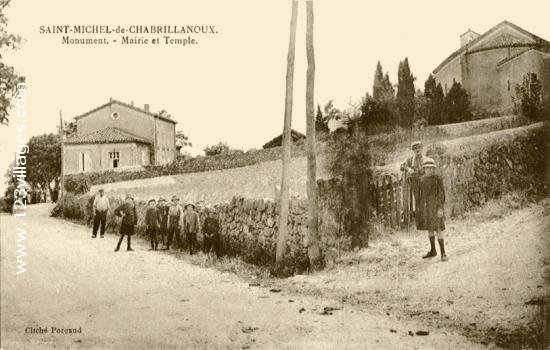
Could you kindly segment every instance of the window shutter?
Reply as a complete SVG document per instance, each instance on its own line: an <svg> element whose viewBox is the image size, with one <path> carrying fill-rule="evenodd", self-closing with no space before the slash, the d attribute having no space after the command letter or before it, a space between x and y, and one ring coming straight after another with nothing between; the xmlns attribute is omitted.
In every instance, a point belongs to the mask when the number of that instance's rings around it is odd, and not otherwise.
<svg viewBox="0 0 550 350"><path fill-rule="evenodd" d="M92 164L91 160L90 153L86 152L84 158L85 163L85 167L86 171L90 171L92 168Z"/></svg>
<svg viewBox="0 0 550 350"><path fill-rule="evenodd" d="M78 156L78 172L82 172L84 171L83 166L83 161L84 153L79 153Z"/></svg>

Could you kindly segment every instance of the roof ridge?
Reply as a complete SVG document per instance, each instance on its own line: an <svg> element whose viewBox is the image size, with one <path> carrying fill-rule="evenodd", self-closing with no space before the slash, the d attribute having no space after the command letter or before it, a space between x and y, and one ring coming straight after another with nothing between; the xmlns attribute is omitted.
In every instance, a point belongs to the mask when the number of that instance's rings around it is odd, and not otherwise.
<svg viewBox="0 0 550 350"><path fill-rule="evenodd" d="M508 25L517 30L529 36L536 41L535 45L539 45L550 46L550 42L530 32L507 20L504 20L499 23L488 30L470 42L456 50L452 53L435 68L431 73L435 74L462 53L467 51L474 45L478 43L484 39L490 34L505 25Z"/></svg>
<svg viewBox="0 0 550 350"><path fill-rule="evenodd" d="M79 119L88 116L88 115L108 106L114 103L116 103L123 106L134 110L150 116L158 118L162 120L177 124L178 122L174 119L159 115L161 114L151 112L136 106L132 104L127 103L117 99L111 98L109 101L82 114L75 116L74 119Z"/></svg>
<svg viewBox="0 0 550 350"><path fill-rule="evenodd" d="M117 127L109 126L104 128L93 131L82 135L77 135L69 138L65 141L70 144L73 143L93 143L116 142L140 142L150 144L151 142L145 138L138 136ZM108 135L110 131L111 135Z"/></svg>

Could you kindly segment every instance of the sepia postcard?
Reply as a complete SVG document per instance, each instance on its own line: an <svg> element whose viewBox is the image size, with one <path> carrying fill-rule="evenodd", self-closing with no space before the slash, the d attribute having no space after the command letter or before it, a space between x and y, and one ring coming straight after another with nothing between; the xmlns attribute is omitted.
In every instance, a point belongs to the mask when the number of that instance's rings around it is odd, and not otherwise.
<svg viewBox="0 0 550 350"><path fill-rule="evenodd" d="M186 0L180 1L0 0L0 211L0 349L550 349L550 4L547 0L487 1Z"/></svg>

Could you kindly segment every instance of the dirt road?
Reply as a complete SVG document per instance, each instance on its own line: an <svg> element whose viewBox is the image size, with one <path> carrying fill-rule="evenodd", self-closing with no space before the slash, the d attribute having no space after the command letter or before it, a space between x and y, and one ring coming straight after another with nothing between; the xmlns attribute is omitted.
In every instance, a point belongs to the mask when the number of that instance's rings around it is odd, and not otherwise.
<svg viewBox="0 0 550 350"><path fill-rule="evenodd" d="M374 349L474 349L483 347L450 330L432 330L428 336L410 336L402 332L397 333L390 330L423 330L425 326L417 321L399 320L382 312L363 311L317 296L292 295L285 291L275 293L266 288L253 286L233 275L192 265L166 253L148 251L145 242L135 244L135 252L112 252L117 238L108 234L104 239L91 239L89 229L48 217L50 205L30 206L26 226L27 272L15 275L16 222L13 216L1 215L1 331L2 349L42 349L46 348L133 349L174 348L254 349L339 348ZM51 334L51 327L82 330L80 334ZM328 315L320 315L325 307L344 307ZM25 333L28 328L47 328L47 333Z"/></svg>
<svg viewBox="0 0 550 350"><path fill-rule="evenodd" d="M396 233L372 243L371 247L346 256L334 267L310 276L298 276L285 280L273 281L277 287L307 295L321 295L354 307L367 310L374 308L395 316L400 320L417 320L425 324L428 330L439 329L453 329L481 343L515 349L547 349L550 338L550 199L489 219L482 213L461 220L448 222L446 244L449 261L442 263L439 258L424 260L419 257L429 249L426 233L408 232ZM397 333L407 333L407 328L399 328Z"/></svg>

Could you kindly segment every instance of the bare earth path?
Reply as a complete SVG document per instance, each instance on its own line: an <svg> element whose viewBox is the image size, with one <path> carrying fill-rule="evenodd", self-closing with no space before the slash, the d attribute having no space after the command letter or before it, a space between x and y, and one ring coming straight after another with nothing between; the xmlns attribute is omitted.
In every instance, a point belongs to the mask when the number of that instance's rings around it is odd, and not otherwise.
<svg viewBox="0 0 550 350"><path fill-rule="evenodd" d="M447 252L451 260L442 264L439 258L424 260L419 257L429 249L426 232L417 233L413 228L409 233L401 232L372 243L371 247L344 257L340 263L329 269L309 276L296 276L290 279L273 281L276 287L306 295L320 295L363 310L375 309L384 311L401 321L414 320L421 321L429 331L440 329L453 329L488 346L496 345L514 349L546 349L550 342L550 199L516 210L501 217L488 218L472 216L461 220L448 222L446 233ZM399 325L396 329L398 334L408 333L408 329Z"/></svg>
<svg viewBox="0 0 550 350"><path fill-rule="evenodd" d="M272 293L266 288L252 287L234 275L197 267L168 254L148 251L144 242L135 244L135 252L113 252L117 237L108 235L103 239L92 240L86 228L48 217L50 205L29 206L27 225L27 272L16 276L15 260L16 222L12 216L1 215L1 349L87 348L137 349L170 348L258 349L333 348L380 349L475 349L481 347L455 332L443 329L432 331L428 337L416 337L390 332L392 328L418 330L424 327L416 321L400 321L383 313L359 311L348 305L330 315L319 315L324 307L334 305L334 301L323 297L291 295L284 292ZM82 328L82 334L25 334L26 327Z"/></svg>

